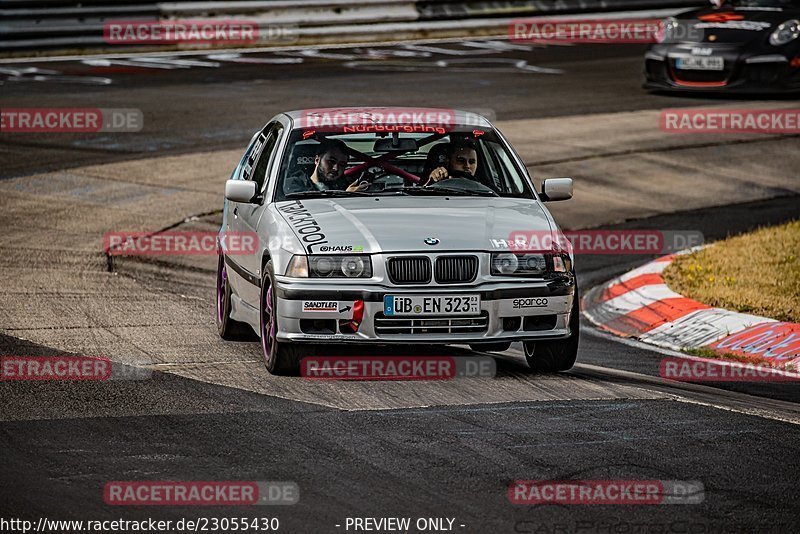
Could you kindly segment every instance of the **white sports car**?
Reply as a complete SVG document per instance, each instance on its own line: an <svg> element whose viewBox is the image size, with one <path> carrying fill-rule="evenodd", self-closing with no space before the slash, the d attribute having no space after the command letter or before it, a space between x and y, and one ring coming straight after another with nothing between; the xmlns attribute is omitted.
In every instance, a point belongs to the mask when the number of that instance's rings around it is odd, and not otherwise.
<svg viewBox="0 0 800 534"><path fill-rule="evenodd" d="M257 132L226 185L217 280L217 325L221 337L230 340L259 334L267 370L278 375L296 372L302 357L314 354L316 345L339 343L402 344L467 344L475 350L504 351L512 341L522 341L531 368L554 371L570 369L576 360L579 333L578 292L571 251L555 242L545 250L519 246L514 235L560 231L543 202L572 198L572 179L546 179L537 193L522 161L499 132L482 116L455 110L404 108L346 108L295 111L278 114ZM250 233L258 237L256 251L239 255L226 246L228 233Z"/></svg>

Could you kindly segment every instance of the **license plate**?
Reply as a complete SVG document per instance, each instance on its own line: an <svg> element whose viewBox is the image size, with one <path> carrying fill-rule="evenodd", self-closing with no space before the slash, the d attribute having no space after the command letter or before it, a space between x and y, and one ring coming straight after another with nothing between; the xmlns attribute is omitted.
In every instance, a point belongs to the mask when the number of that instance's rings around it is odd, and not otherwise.
<svg viewBox="0 0 800 534"><path fill-rule="evenodd" d="M724 59L721 57L685 57L681 58L677 58L676 65L677 68L683 70L703 70L720 71L724 70Z"/></svg>
<svg viewBox="0 0 800 534"><path fill-rule="evenodd" d="M384 300L384 315L389 316L403 316L456 315L478 315L480 311L480 295L440 296L433 295L427 296L399 296L385 295Z"/></svg>

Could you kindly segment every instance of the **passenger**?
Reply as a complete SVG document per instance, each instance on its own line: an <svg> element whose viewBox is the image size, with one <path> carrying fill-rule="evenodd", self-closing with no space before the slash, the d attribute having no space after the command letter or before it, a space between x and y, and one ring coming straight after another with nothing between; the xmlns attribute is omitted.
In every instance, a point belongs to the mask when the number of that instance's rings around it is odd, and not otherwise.
<svg viewBox="0 0 800 534"><path fill-rule="evenodd" d="M476 176L478 162L476 146L474 142L466 139L454 139L449 146L447 154L447 166L440 166L432 170L425 185L429 185L439 181L455 177L469 178L475 180Z"/></svg>
<svg viewBox="0 0 800 534"><path fill-rule="evenodd" d="M341 140L325 140L318 147L314 161L315 167L311 177L307 176L302 172L298 172L286 178L284 185L285 194L299 192L319 190L319 191L330 190L362 191L367 188L367 184L359 184L358 179L352 183L348 182L344 175L348 162L347 147Z"/></svg>

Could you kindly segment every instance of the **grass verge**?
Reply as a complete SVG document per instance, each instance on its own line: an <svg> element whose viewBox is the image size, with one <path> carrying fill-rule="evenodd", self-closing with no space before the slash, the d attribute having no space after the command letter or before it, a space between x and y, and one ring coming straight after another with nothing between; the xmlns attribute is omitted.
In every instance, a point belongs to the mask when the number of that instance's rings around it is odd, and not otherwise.
<svg viewBox="0 0 800 534"><path fill-rule="evenodd" d="M663 277L668 287L684 296L712 306L772 318L780 321L800 322L800 227L800 219L782 225L758 229L751 233L726 239L692 254L678 256L664 272Z"/></svg>

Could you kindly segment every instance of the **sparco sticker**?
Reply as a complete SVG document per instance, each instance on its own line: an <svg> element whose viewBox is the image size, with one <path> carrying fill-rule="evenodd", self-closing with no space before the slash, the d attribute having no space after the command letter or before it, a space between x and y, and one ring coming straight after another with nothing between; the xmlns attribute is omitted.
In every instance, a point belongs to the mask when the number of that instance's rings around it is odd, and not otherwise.
<svg viewBox="0 0 800 534"><path fill-rule="evenodd" d="M286 214L287 220L298 235L309 253L315 252L311 246L328 244L327 237L322 231L320 226L301 201L298 200L280 207L279 210Z"/></svg>
<svg viewBox="0 0 800 534"><path fill-rule="evenodd" d="M548 298L519 298L512 301L512 306L514 309L529 308L540 307L544 307L548 306Z"/></svg>

